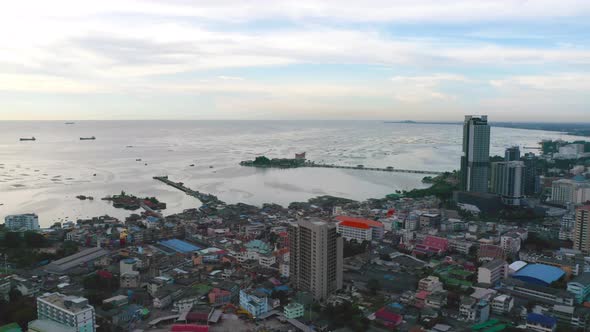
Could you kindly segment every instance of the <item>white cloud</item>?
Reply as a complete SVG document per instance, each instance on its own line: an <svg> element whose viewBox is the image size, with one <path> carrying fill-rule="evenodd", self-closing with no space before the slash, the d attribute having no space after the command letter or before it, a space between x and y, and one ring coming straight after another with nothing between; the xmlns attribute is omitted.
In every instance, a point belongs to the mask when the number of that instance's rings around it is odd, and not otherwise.
<svg viewBox="0 0 590 332"><path fill-rule="evenodd" d="M590 92L590 74L582 73L559 73L561 74L545 75L514 76L505 79L491 80L490 83L494 87L506 89L523 88L528 88L537 90L554 91L588 92Z"/></svg>
<svg viewBox="0 0 590 332"><path fill-rule="evenodd" d="M470 82L467 78L461 75L449 74L434 74L436 75L420 76L396 76L391 79L394 85L393 92L394 98L405 103L409 103L428 102L432 100L442 100L451 101L456 99L456 97L439 91L442 84L449 82Z"/></svg>

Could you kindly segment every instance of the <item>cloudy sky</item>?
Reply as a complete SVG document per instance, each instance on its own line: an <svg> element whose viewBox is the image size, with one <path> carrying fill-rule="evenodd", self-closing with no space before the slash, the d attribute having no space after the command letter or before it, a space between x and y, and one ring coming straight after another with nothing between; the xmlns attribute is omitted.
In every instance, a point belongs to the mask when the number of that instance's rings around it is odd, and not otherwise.
<svg viewBox="0 0 590 332"><path fill-rule="evenodd" d="M488 114L495 121L590 121L590 1L586 0L333 0L327 1L235 0L35 0L4 1L0 10L0 119L373 119L460 120L465 113Z"/></svg>

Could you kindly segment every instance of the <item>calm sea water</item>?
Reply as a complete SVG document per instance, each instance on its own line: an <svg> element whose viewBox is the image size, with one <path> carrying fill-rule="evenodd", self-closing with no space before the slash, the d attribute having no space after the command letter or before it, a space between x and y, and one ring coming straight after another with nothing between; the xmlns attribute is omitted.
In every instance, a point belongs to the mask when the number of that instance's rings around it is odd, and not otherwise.
<svg viewBox="0 0 590 332"><path fill-rule="evenodd" d="M181 181L193 189L211 193L230 203L243 202L258 205L268 201L284 205L294 201L303 201L315 196L329 194L360 200L372 197L381 197L398 189L421 187L421 175L330 169L257 169L238 166L239 161L262 155L273 157L293 157L296 152L307 152L308 159L328 163L447 171L459 168L462 128L457 125L398 124L370 121L78 121L73 126L60 122L0 122L0 219L9 214L32 212L39 213L42 226L50 226L53 222L107 214L121 218L129 215L128 211L114 209L99 198L123 191L143 196L156 196L168 204L168 214L200 206L199 201L152 179L155 175L169 175L172 180ZM492 128L492 154L503 154L503 149L509 145L534 146L542 139L576 139L560 133L502 128ZM95 201L80 201L74 197L81 194L94 196ZM18 138L36 136L37 142L20 142ZM96 141L79 141L80 137L96 136Z"/></svg>

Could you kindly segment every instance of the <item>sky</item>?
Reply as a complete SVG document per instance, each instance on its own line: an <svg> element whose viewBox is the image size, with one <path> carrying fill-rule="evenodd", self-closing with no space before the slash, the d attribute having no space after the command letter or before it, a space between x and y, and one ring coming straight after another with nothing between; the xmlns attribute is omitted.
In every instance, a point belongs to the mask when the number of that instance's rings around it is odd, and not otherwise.
<svg viewBox="0 0 590 332"><path fill-rule="evenodd" d="M236 0L51 0L20 0L3 2L0 12L0 120L235 119L412 120L460 121L464 114L488 114L491 121L590 122L590 0L332 0L328 1Z"/></svg>

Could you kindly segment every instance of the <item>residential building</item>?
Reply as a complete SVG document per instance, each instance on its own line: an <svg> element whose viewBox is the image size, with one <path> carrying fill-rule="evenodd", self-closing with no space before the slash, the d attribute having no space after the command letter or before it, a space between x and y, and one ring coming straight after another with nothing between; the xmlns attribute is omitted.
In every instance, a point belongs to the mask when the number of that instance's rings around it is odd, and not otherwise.
<svg viewBox="0 0 590 332"><path fill-rule="evenodd" d="M503 234L500 238L500 245L506 256L512 256L518 254L520 250L521 246L521 237L515 232L510 232Z"/></svg>
<svg viewBox="0 0 590 332"><path fill-rule="evenodd" d="M524 195L524 190L523 186L524 180L524 170L525 166L523 161L508 161L506 162L498 162L492 163L491 188L491 192L501 196L502 202L507 205L516 206L520 206Z"/></svg>
<svg viewBox="0 0 590 332"><path fill-rule="evenodd" d="M140 273L137 271L130 271L120 275L120 287L123 288L138 288L140 285Z"/></svg>
<svg viewBox="0 0 590 332"><path fill-rule="evenodd" d="M576 210L575 220L574 235L574 242L573 249L579 250L585 254L590 254L590 204L585 206L579 207Z"/></svg>
<svg viewBox="0 0 590 332"><path fill-rule="evenodd" d="M447 305L447 292L445 291L436 291L438 292L431 293L427 295L424 301L424 306L430 308L438 310L442 308Z"/></svg>
<svg viewBox="0 0 590 332"><path fill-rule="evenodd" d="M534 195L539 192L540 188L540 183L538 175L536 163L537 163L537 157L532 153L526 153L523 159L525 167L524 174L524 193L526 196L530 196Z"/></svg>
<svg viewBox="0 0 590 332"><path fill-rule="evenodd" d="M290 266L289 270L290 278L296 288L300 290L309 291L316 300L326 299L332 292L342 288L343 248L342 238L338 235L336 225L319 219L301 220L289 226Z"/></svg>
<svg viewBox="0 0 590 332"><path fill-rule="evenodd" d="M284 307L284 314L287 319L295 319L303 316L304 314L304 306L299 303L293 302L288 304L288 305Z"/></svg>
<svg viewBox="0 0 590 332"><path fill-rule="evenodd" d="M28 213L30 214L9 215L5 217L5 227L9 230L39 230L40 228L37 215L32 213Z"/></svg>
<svg viewBox="0 0 590 332"><path fill-rule="evenodd" d="M590 273L586 272L580 274L574 279L567 283L567 291L573 295L576 303L579 304L583 303L588 297L590 294Z"/></svg>
<svg viewBox="0 0 590 332"><path fill-rule="evenodd" d="M458 239L453 239L449 240L449 250L454 251L462 254L467 255L469 254L471 249L474 245L474 243L466 240Z"/></svg>
<svg viewBox="0 0 590 332"><path fill-rule="evenodd" d="M209 293L208 295L209 303L214 306L219 306L231 303L232 299L232 295L230 291L225 290L218 288L213 288Z"/></svg>
<svg viewBox="0 0 590 332"><path fill-rule="evenodd" d="M590 183L582 176L579 175L571 179L562 179L554 181L553 180L551 193L552 191L551 201L558 204L565 205L569 203L578 204L583 204L590 201Z"/></svg>
<svg viewBox="0 0 590 332"><path fill-rule="evenodd" d="M260 291L249 289L245 290L240 290L240 306L250 313L254 318L258 317L263 314L269 311L268 298L266 294Z"/></svg>
<svg viewBox="0 0 590 332"><path fill-rule="evenodd" d="M499 281L503 279L507 278L508 270L508 265L506 261L500 259L496 259L489 262L478 268L478 282L481 283L493 285Z"/></svg>
<svg viewBox="0 0 590 332"><path fill-rule="evenodd" d="M77 332L77 328L58 323L54 321L37 319L32 321L28 323L28 327L27 332Z"/></svg>
<svg viewBox="0 0 590 332"><path fill-rule="evenodd" d="M460 312L460 316L463 320L476 323L481 323L487 321L489 318L490 310L490 306L488 302L484 300L478 300L474 298L470 297L462 297L459 310Z"/></svg>
<svg viewBox="0 0 590 332"><path fill-rule="evenodd" d="M48 293L37 298L37 315L39 320L50 320L67 326L74 327L79 332L94 332L96 324L94 307L89 304L86 298L72 296L68 296L58 293Z"/></svg>
<svg viewBox="0 0 590 332"><path fill-rule="evenodd" d="M462 190L470 192L478 192L485 193L488 191L489 169L490 126L488 125L487 116L476 116L466 115L463 128L463 154L461 160L461 182Z"/></svg>
<svg viewBox="0 0 590 332"><path fill-rule="evenodd" d="M512 161L516 161L520 160L520 150L518 146L512 146L514 147L510 147L505 150L505 154L504 161L508 162Z"/></svg>
<svg viewBox="0 0 590 332"><path fill-rule="evenodd" d="M493 298L491 308L492 312L499 315L503 315L508 313L513 310L514 304L514 298L511 296L505 294L501 294Z"/></svg>
<svg viewBox="0 0 590 332"><path fill-rule="evenodd" d="M418 284L418 290L421 291L433 292L442 291L443 289L443 284L439 279L438 277L434 276L428 276L428 277L421 279Z"/></svg>

